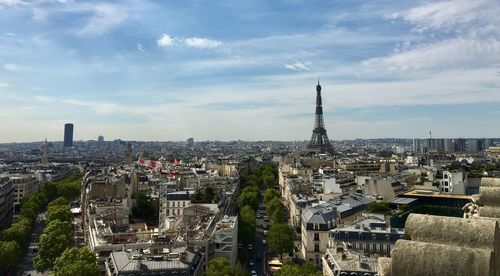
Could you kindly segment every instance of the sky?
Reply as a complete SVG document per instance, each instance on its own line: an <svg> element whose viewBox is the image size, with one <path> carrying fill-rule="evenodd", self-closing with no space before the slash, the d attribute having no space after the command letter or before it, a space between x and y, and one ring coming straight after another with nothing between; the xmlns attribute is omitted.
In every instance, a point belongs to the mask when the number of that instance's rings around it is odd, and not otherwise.
<svg viewBox="0 0 500 276"><path fill-rule="evenodd" d="M424 138L432 131L434 137L500 137L500 2L496 0L407 1L382 0L378 1L262 0L182 0L145 1L141 0L104 1L47 0L0 0L0 142L40 141L46 138L52 141L62 141L64 123L75 123L74 140L90 140L102 135L108 140L178 141L192 137L196 140L310 140L314 121L316 84L319 76L321 82L325 125L330 139L413 137Z"/></svg>

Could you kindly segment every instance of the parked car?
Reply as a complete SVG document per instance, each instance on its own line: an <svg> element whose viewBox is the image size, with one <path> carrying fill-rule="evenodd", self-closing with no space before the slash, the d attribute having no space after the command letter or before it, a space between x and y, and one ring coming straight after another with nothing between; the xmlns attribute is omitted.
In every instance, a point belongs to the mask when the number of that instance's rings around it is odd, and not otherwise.
<svg viewBox="0 0 500 276"><path fill-rule="evenodd" d="M253 250L253 245L252 244L248 244L248 250Z"/></svg>
<svg viewBox="0 0 500 276"><path fill-rule="evenodd" d="M250 274L251 272L251 276L258 276L257 272L255 270L251 270Z"/></svg>

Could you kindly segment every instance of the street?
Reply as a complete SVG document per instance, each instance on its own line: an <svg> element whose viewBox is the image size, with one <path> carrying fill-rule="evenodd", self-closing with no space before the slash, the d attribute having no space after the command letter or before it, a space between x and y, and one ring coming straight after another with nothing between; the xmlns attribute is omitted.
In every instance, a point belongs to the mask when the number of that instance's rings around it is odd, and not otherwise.
<svg viewBox="0 0 500 276"><path fill-rule="evenodd" d="M265 275L265 258L267 250L267 245L264 245L263 242L266 238L264 234L263 224L264 222L264 217L266 214L265 204L263 203L263 199L261 198L257 214L260 214L260 218L256 218L256 235L254 243L252 245L252 249L248 249L248 245L243 245L242 251L246 251L247 255L246 264L243 264L247 271L255 270L258 276ZM266 191L261 191L262 195ZM254 265L249 265L252 263Z"/></svg>
<svg viewBox="0 0 500 276"><path fill-rule="evenodd" d="M36 272L33 266L33 261L36 255L37 245L39 238L41 234L45 228L45 223L44 214L39 214L36 220L30 239L29 244L29 248L27 252L24 256L21 262L20 267L20 271L23 271L23 275L40 276L45 274Z"/></svg>

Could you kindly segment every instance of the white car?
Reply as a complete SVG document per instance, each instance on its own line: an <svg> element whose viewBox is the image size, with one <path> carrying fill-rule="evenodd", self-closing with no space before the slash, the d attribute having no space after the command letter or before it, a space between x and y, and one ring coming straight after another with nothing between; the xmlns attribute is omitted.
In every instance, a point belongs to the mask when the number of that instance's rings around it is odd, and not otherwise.
<svg viewBox="0 0 500 276"><path fill-rule="evenodd" d="M253 270L250 272L251 276L258 276L257 272L254 270Z"/></svg>
<svg viewBox="0 0 500 276"><path fill-rule="evenodd" d="M264 238L262 241L263 245L266 245L266 240Z"/></svg>

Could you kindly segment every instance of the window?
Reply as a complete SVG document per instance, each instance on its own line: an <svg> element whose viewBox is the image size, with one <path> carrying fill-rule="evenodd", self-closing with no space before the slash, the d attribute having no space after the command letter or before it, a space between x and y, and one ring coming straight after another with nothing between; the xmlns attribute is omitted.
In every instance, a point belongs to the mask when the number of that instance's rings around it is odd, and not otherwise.
<svg viewBox="0 0 500 276"><path fill-rule="evenodd" d="M382 252L384 251L383 248L384 247L383 244L379 244L379 250L377 251Z"/></svg>
<svg viewBox="0 0 500 276"><path fill-rule="evenodd" d="M448 181L444 181L444 185L447 186L449 185Z"/></svg>
<svg viewBox="0 0 500 276"><path fill-rule="evenodd" d="M319 252L320 251L320 247L319 244L315 244L314 252L315 250L315 252Z"/></svg>
<svg viewBox="0 0 500 276"><path fill-rule="evenodd" d="M314 233L314 241L319 241L320 240L319 235L319 233Z"/></svg>

